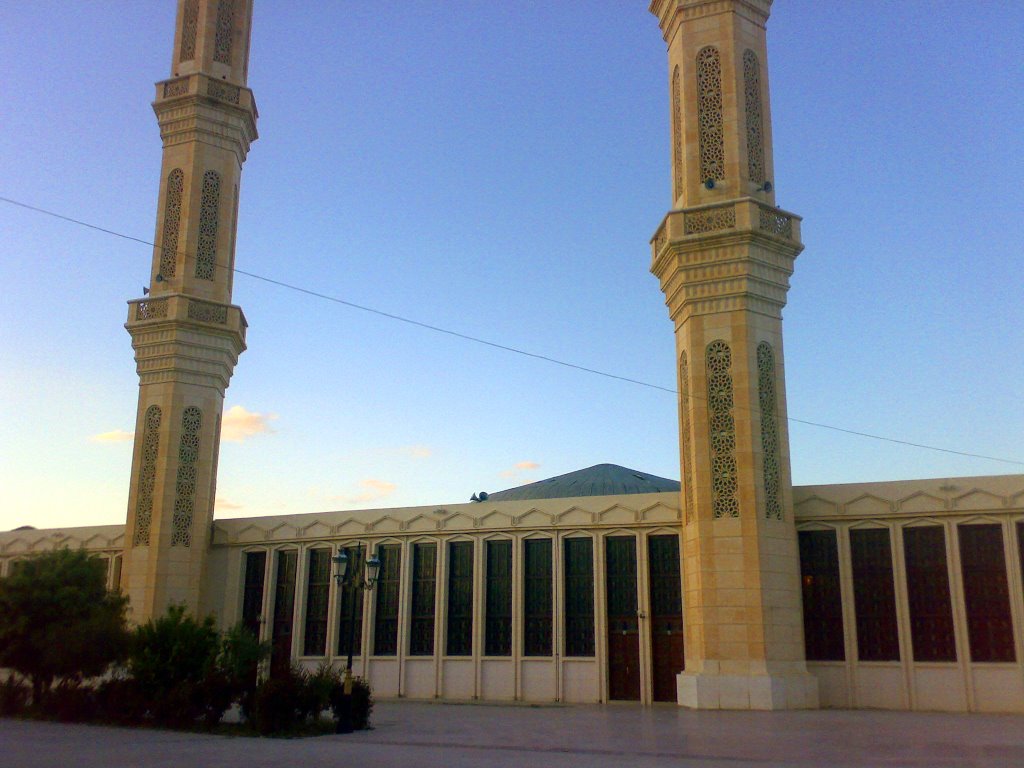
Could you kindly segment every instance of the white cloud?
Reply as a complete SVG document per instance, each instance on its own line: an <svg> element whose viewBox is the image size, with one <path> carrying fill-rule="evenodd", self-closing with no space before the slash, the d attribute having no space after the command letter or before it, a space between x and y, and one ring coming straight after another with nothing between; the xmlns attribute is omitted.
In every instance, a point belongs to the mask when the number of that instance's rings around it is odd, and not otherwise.
<svg viewBox="0 0 1024 768"><path fill-rule="evenodd" d="M503 478L512 478L524 473L537 469L541 466L538 462L527 460L516 463L512 468L504 470L499 473L499 476Z"/></svg>
<svg viewBox="0 0 1024 768"><path fill-rule="evenodd" d="M134 432L133 432L118 429L90 436L89 441L99 443L117 443L131 441L134 437Z"/></svg>
<svg viewBox="0 0 1024 768"><path fill-rule="evenodd" d="M390 496L397 488L396 484L382 480L370 478L363 480L359 483L360 492L353 494L345 494L332 497L331 501L340 501L349 504L365 503L379 500Z"/></svg>
<svg viewBox="0 0 1024 768"><path fill-rule="evenodd" d="M239 510L244 508L244 505L233 502L225 498L217 496L215 503L215 510L222 511L226 511Z"/></svg>
<svg viewBox="0 0 1024 768"><path fill-rule="evenodd" d="M433 455L433 451L429 446L423 445L406 446L403 451L413 458L416 459L425 459L429 458Z"/></svg>
<svg viewBox="0 0 1024 768"><path fill-rule="evenodd" d="M273 433L273 429L269 426L269 422L277 418L276 414L252 412L239 405L231 407L224 415L222 420L221 437L222 441L240 443L251 437L261 434Z"/></svg>

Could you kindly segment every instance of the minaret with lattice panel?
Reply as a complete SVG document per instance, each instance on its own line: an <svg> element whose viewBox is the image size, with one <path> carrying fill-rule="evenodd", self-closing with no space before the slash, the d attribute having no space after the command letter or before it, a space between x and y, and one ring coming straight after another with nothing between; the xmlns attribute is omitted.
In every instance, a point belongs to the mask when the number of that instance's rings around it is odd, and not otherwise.
<svg viewBox="0 0 1024 768"><path fill-rule="evenodd" d="M246 320L240 308L231 304L233 266L241 170L251 142L255 141L257 112L252 93L246 86L253 0L178 0L170 79L157 83L154 107L164 144L149 297L130 301L128 321L140 384L121 585L131 600L132 620L139 622L163 613L169 604L182 603L194 612L201 611L200 591L213 513L224 394L240 353L245 349Z"/></svg>
<svg viewBox="0 0 1024 768"><path fill-rule="evenodd" d="M683 525L685 669L677 678L679 704L695 708L750 709L815 708L818 704L817 680L807 672L804 654L799 559L792 503L781 319L795 259L802 249L798 217L775 207L765 28L772 0L652 0L649 10L657 16L668 47L673 205L652 240L652 271L659 279L675 329L679 398Z"/></svg>

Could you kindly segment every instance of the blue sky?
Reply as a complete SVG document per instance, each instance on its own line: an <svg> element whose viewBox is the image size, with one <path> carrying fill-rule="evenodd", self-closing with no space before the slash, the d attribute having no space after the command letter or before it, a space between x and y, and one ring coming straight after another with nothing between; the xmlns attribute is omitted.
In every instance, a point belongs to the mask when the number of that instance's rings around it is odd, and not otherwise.
<svg viewBox="0 0 1024 768"><path fill-rule="evenodd" d="M247 271L506 345L674 388L672 328L649 263L648 241L670 204L668 90L664 43L644 0L332 2L308 5L257 0L249 80L260 109L259 132L243 174L236 266ZM778 0L768 25L777 200L802 217L804 242L784 315L789 413L794 417L956 450L1023 460L1022 358L1022 72L1019 54L1024 5L999 2ZM606 461L678 478L676 403L668 393L581 373L445 336L238 276L234 297L250 321L249 344L226 396L236 439L222 445L217 513L220 517L452 502ZM0 203L0 529L123 522L132 448L137 386L124 307L148 279L151 248ZM171 0L77 4L41 0L0 7L0 194L145 240L153 237L160 157L152 84L168 76L174 9ZM793 477L800 484L1021 472L1022 466L931 452L791 423Z"/></svg>

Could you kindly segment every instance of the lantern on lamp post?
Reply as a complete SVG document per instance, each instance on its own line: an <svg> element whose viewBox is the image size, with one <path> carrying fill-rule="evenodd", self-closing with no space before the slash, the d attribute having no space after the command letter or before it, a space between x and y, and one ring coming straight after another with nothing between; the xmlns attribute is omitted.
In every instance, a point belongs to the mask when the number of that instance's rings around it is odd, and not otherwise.
<svg viewBox="0 0 1024 768"><path fill-rule="evenodd" d="M365 576L355 568L350 568L349 557L345 549L340 549L332 559L334 570L334 578L340 594L344 595L344 590L349 590L350 614L348 624L347 645L348 649L343 688L342 705L338 714L337 733L349 733L353 731L352 716L352 694L353 684L352 669L355 635L357 595L360 590L370 591L374 589L378 579L381 562L377 554L373 553L365 562Z"/></svg>

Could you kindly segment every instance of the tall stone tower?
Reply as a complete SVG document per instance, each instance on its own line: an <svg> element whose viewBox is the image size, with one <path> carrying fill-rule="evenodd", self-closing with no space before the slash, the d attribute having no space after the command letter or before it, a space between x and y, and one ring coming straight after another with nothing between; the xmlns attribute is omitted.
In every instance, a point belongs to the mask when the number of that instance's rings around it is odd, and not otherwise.
<svg viewBox="0 0 1024 768"><path fill-rule="evenodd" d="M805 666L797 540L793 518L783 359L781 316L796 256L802 249L798 218L775 207L765 28L772 0L652 0L649 10L657 16L668 48L671 114L673 206L652 240L652 272L659 278L675 328L678 371L684 552L685 671L678 676L678 703L693 708L764 709L817 707L817 683Z"/></svg>
<svg viewBox="0 0 1024 768"><path fill-rule="evenodd" d="M133 621L144 621L163 612L170 603L183 603L194 612L200 610L199 595L214 506L223 398L239 354L245 349L246 320L240 308L231 304L236 227L241 169L251 142L255 140L257 112L251 91L246 87L252 0L178 0L171 78L158 83L153 107L161 130L163 153L150 296L129 302L127 329L131 335L140 383L121 584L130 598Z"/></svg>

